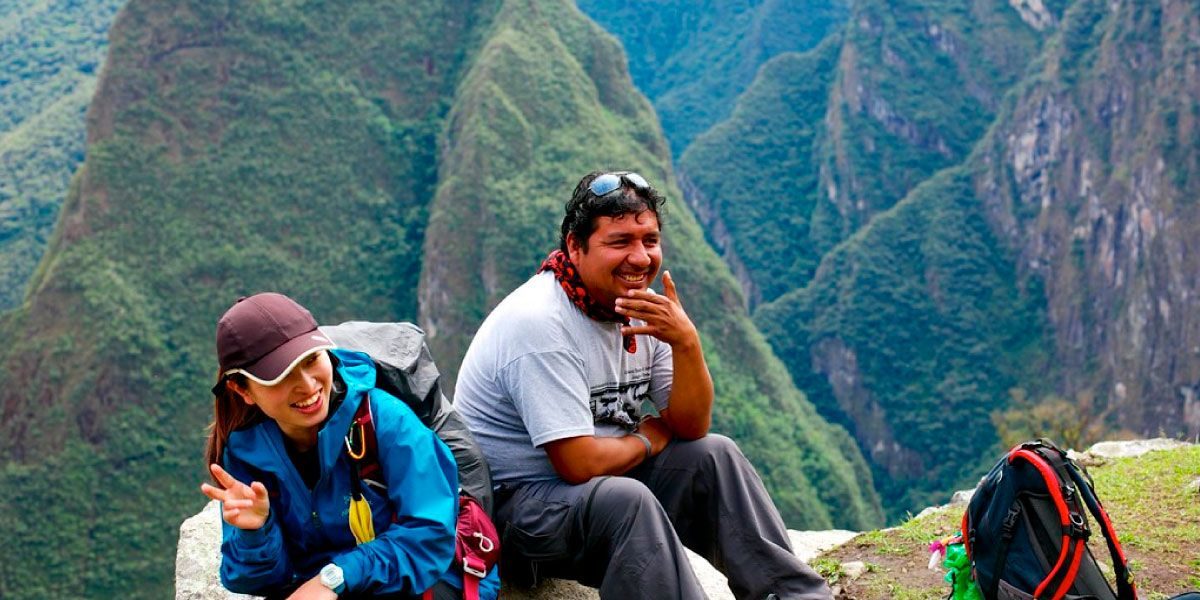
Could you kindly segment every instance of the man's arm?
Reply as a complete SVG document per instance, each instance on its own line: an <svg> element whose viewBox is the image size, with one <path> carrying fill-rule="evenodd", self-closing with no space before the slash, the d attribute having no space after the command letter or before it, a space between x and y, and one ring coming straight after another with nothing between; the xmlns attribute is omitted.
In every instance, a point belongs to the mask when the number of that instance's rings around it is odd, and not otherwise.
<svg viewBox="0 0 1200 600"><path fill-rule="evenodd" d="M673 279L668 271L663 273L664 296L649 291L632 290L627 297L616 299L616 310L619 314L644 321L645 325L622 327L622 334L648 334L670 345L672 349L673 379L667 409L661 412L663 420L675 436L685 439L697 439L707 434L711 423L713 396L713 385L703 354L698 332L681 305Z"/></svg>
<svg viewBox="0 0 1200 600"><path fill-rule="evenodd" d="M622 475L635 467L647 458L645 444L637 436L627 435L619 437L578 436L551 441L543 446L555 470L564 481L573 484L583 483L594 477L605 475ZM671 430L659 419L646 419L637 430L651 442L651 456L656 455L663 450L671 438Z"/></svg>

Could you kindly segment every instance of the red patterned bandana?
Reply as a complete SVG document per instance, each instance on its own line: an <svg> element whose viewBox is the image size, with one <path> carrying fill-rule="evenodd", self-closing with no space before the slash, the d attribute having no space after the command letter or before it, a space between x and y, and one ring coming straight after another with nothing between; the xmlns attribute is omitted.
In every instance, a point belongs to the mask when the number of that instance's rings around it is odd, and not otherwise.
<svg viewBox="0 0 1200 600"><path fill-rule="evenodd" d="M597 302L589 295L577 269L568 256L560 250L553 250L540 267L538 272L549 270L553 272L556 280L572 302L591 319L603 322L616 322L627 326L631 323L628 318L618 314L612 308L604 306ZM628 353L636 353L636 340L634 335L624 335L623 340L623 347Z"/></svg>

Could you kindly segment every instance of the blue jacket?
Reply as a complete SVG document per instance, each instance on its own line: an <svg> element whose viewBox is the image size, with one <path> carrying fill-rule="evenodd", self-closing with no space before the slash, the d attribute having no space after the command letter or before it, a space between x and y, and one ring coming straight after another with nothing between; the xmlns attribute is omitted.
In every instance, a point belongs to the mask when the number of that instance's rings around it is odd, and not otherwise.
<svg viewBox="0 0 1200 600"><path fill-rule="evenodd" d="M376 372L371 359L363 353L333 349L338 373L347 387L344 400L319 431L317 443L321 477L313 490L309 490L289 457L281 431L271 418L231 434L222 460L227 471L242 482L261 481L269 491L271 507L267 523L259 530L242 530L223 522L221 581L230 591L262 595L311 578L330 561L343 569L347 593L420 593L442 578L461 588L460 578L448 568L454 556L458 490L457 471L452 453L401 400L374 388ZM348 524L351 462L343 442L360 402L370 396L386 492L365 484L363 493L371 507L377 539L357 546ZM495 572L481 586L481 599L495 598L498 583Z"/></svg>

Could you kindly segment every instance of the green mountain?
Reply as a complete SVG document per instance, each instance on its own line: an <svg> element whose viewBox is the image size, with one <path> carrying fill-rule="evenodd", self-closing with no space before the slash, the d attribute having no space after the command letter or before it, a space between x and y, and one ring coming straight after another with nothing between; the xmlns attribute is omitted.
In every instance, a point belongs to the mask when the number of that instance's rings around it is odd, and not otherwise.
<svg viewBox="0 0 1200 600"><path fill-rule="evenodd" d="M750 84L762 63L781 53L807 50L817 45L828 33L840 27L849 14L849 0L578 0L579 8L620 39L629 57L629 69L635 84L652 102L668 138L673 155L680 156L694 138L728 117L738 97Z"/></svg>
<svg viewBox="0 0 1200 600"><path fill-rule="evenodd" d="M998 443L994 413L1014 407L1013 399L1063 399L1079 421L1100 420L1109 431L1195 436L1200 429L1195 402L1197 364L1192 341L1196 336L1193 244L1199 153L1190 133L1200 111L1197 77L1185 67L1200 58L1192 40L1200 24L1194 7L1154 8L1081 0L1070 3L1025 77L1011 89L986 134L961 164L930 177L823 257L810 283L758 309L755 316L795 379L827 416L847 424L872 462L877 483L891 514L927 504L931 496L971 482L963 467Z"/></svg>
<svg viewBox="0 0 1200 600"><path fill-rule="evenodd" d="M993 118L1001 96L1016 81L1039 45L1040 34L1004 2L885 2L866 0L857 3L845 30L808 54L787 53L763 67L729 118L697 138L680 159L679 173L712 241L736 271L753 307L805 285L825 253L935 172L962 160Z"/></svg>
<svg viewBox="0 0 1200 600"><path fill-rule="evenodd" d="M672 181L667 150L649 105L632 88L618 44L568 4L512 4L501 10L476 61L466 73L449 114L437 189L430 211L420 289L420 320L430 332L430 346L451 376L485 312L529 276L549 250L555 247L562 207L579 175L600 164L634 169L665 185L668 198L681 198ZM665 220L666 267L671 269L706 342L707 356L718 386L714 428L737 437L763 473L786 520L799 526L872 521L880 516L856 451L845 452L845 432L823 426L804 397L797 391L744 312L734 279L703 241L703 234L685 206L676 201ZM546 21L529 22L532 5ZM545 91L558 90L551 103Z"/></svg>
<svg viewBox="0 0 1200 600"><path fill-rule="evenodd" d="M953 439L955 455L974 460L998 443L997 427L1043 427L1030 407L1043 403L1064 407L1105 431L1195 436L1200 430L1192 278L1192 205L1198 158L1191 140L1197 113L1194 10L1181 6L1107 5L1083 1L1025 2L857 1L845 26L811 51L779 53L761 67L730 113L702 134L663 117L665 134L679 148L678 179L709 240L733 270L760 325L796 380L825 416L850 428L867 458L893 518L971 479L956 460L948 460L942 444ZM630 49L635 81L660 105L659 82L637 70L662 64L668 47L687 82L726 75L725 66L688 60L706 51L676 44L677 23L705 23L711 7L637 19L620 8L599 3L592 9Z"/></svg>
<svg viewBox="0 0 1200 600"><path fill-rule="evenodd" d="M107 31L122 0L0 0L0 312L20 304L27 283L44 251L73 172L83 160L85 131L83 114L95 88L96 75L107 51Z"/></svg>
<svg viewBox="0 0 1200 600"><path fill-rule="evenodd" d="M751 307L772 300L810 279L821 256L839 240L828 223L833 208L820 189L820 162L827 134L824 126L831 87L838 72L838 58L842 47L840 35L833 35L811 52L781 54L763 66L756 80L739 99L733 115L696 139L684 153L677 168L686 197L705 227L708 237L737 276Z"/></svg>
<svg viewBox="0 0 1200 600"><path fill-rule="evenodd" d="M124 6L110 32L111 48L87 116L88 157L75 178L24 305L0 318L0 451L0 529L11 534L0 559L0 596L8 598L77 597L162 597L170 592L176 525L202 505L200 453L211 400L213 322L234 297L271 288L300 298L322 321L416 319L426 327L439 363L451 379L470 334L491 305L532 272L552 242L562 204L580 174L605 165L635 168L663 186L672 201L666 221L667 263L704 338L718 393L715 428L740 440L793 527L866 527L883 520L865 461L845 431L825 423L795 386L747 316L733 276L710 248L674 184L667 147L648 102L634 91L619 44L563 1L296 3L246 3L212 0L166 3L135 0Z"/></svg>

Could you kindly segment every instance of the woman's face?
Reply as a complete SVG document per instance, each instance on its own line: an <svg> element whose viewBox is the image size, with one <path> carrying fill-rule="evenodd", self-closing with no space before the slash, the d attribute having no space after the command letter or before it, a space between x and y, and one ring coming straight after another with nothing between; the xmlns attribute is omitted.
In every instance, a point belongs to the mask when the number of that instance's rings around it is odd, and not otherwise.
<svg viewBox="0 0 1200 600"><path fill-rule="evenodd" d="M303 451L315 444L318 429L329 413L329 402L333 379L331 361L326 351L319 351L303 359L277 385L267 386L246 379L246 388L230 382L246 403L256 405L269 417L276 421L282 432Z"/></svg>

